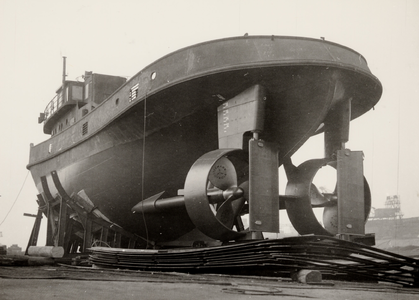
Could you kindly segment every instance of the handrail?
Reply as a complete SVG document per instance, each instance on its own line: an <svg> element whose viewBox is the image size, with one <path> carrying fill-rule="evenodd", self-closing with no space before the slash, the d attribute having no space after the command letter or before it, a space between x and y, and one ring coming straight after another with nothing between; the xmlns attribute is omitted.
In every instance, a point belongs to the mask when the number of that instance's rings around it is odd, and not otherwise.
<svg viewBox="0 0 419 300"><path fill-rule="evenodd" d="M62 98L62 93L58 93L60 94L56 94L53 99L49 102L44 111L44 121L45 121L54 114L63 103Z"/></svg>
<svg viewBox="0 0 419 300"><path fill-rule="evenodd" d="M58 111L60 107L62 107L68 100L63 97L63 92L60 92L55 95L53 99L49 102L44 111L44 122L46 121Z"/></svg>

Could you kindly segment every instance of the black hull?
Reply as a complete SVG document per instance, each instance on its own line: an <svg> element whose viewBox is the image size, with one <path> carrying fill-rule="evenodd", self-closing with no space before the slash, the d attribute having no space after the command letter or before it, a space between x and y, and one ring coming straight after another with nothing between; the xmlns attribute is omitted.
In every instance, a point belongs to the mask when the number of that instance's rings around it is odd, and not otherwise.
<svg viewBox="0 0 419 300"><path fill-rule="evenodd" d="M50 174L55 169L68 195L84 190L94 204L111 220L125 229L145 237L146 231L142 217L132 213L131 208L142 200L163 191L167 197L176 195L176 191L183 188L185 178L192 164L203 154L218 148L217 106L255 84L264 85L268 94L265 128L261 138L280 144L279 158L280 164L294 153L319 127L326 118L330 118L337 103L343 99L353 98L353 119L368 110L378 101L381 91L381 84L365 70L357 69L341 63L321 61L299 62L297 58L285 64L255 61L216 72L217 68L199 72L177 84L170 84L164 88L146 91L140 101L126 108L106 122L95 121L93 129L88 136L78 141L68 142L75 134L68 129L42 144L31 148L30 170L39 192L43 192L40 178L46 175L53 197L56 193ZM187 212L181 210L169 215L147 216L147 237L154 240L173 240L191 230L194 226L184 216ZM85 118L92 124L95 116L106 115L108 104L104 103ZM42 154L48 147L49 142L60 150L49 155ZM118 97L127 97L124 87L106 102L111 102ZM158 73L157 78L165 75L163 71ZM346 48L342 48L342 52L351 52Z"/></svg>

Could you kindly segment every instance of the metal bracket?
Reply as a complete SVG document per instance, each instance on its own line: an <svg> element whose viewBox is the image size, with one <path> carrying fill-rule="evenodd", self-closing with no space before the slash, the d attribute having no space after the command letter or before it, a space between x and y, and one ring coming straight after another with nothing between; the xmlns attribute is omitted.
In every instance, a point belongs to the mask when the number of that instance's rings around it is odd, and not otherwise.
<svg viewBox="0 0 419 300"><path fill-rule="evenodd" d="M337 151L337 187L338 209L338 234L365 234L365 205L363 167L363 151L351 151L347 149Z"/></svg>
<svg viewBox="0 0 419 300"><path fill-rule="evenodd" d="M243 137L246 132L253 132L258 133L262 131L264 127L265 112L266 92L264 88L260 85L254 85L235 97L225 102L220 106L218 108L218 127L219 147L220 149L229 148L243 149L244 147Z"/></svg>
<svg viewBox="0 0 419 300"><path fill-rule="evenodd" d="M278 148L276 144L253 139L249 141L249 227L250 231L279 232L279 204L278 197L279 193L278 172Z"/></svg>

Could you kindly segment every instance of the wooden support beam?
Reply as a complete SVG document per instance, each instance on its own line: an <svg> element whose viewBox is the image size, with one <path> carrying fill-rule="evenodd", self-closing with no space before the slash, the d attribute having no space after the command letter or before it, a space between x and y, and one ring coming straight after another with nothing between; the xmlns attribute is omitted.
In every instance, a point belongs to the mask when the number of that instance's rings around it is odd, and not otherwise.
<svg viewBox="0 0 419 300"><path fill-rule="evenodd" d="M63 246L66 253L70 253L71 245L71 239L73 231L74 223L75 221L71 219L67 216L69 218L67 222L66 230L65 231L64 242Z"/></svg>
<svg viewBox="0 0 419 300"><path fill-rule="evenodd" d="M67 210L67 206L66 202L62 199L60 199L60 203L58 227L58 236L57 238L58 242L58 246L64 246L65 234L66 226L68 217Z"/></svg>
<svg viewBox="0 0 419 300"><path fill-rule="evenodd" d="M84 229L83 242L82 252L84 252L89 248L92 246L92 221L90 218L86 218L86 225Z"/></svg>
<svg viewBox="0 0 419 300"><path fill-rule="evenodd" d="M49 222L53 233L56 232L56 235L52 234L56 240L52 245L66 246L66 251L69 246L74 244L71 241L72 230L66 224L76 222L69 220L69 209L77 214L79 221L83 228L83 243L81 251L84 252L92 246L92 239L95 234L97 238L99 227L100 229L100 241L107 243L110 230L114 235L111 243L115 247L121 247L122 243L122 237L128 238L130 246L134 247L139 237L126 231L122 228L108 220L96 209L87 200L76 194L69 196L61 184L56 171L51 172L52 179L61 199L59 212L50 206L53 200L45 177L42 179L44 191L48 200L48 206ZM59 222L55 229L54 217L58 217Z"/></svg>
<svg viewBox="0 0 419 300"><path fill-rule="evenodd" d="M47 219L47 232L46 245L50 246L54 246L54 240L55 224L55 220L54 220L52 208L50 204L53 200L54 199L50 192L46 177L42 175L41 179L41 183L43 191L43 197L45 201L46 205L46 214L45 212Z"/></svg>
<svg viewBox="0 0 419 300"><path fill-rule="evenodd" d="M55 237L56 228L54 214L52 209L48 204L48 222L46 246L58 246L56 245L55 244L55 240L54 235Z"/></svg>
<svg viewBox="0 0 419 300"><path fill-rule="evenodd" d="M46 204L47 204L43 196L41 195L43 194L38 194L37 197L37 201L39 208L39 209L43 210L46 209Z"/></svg>
<svg viewBox="0 0 419 300"><path fill-rule="evenodd" d="M100 236L101 245L99 246L103 246L108 245L108 240L109 228L106 226L102 226L101 233L101 238Z"/></svg>
<svg viewBox="0 0 419 300"><path fill-rule="evenodd" d="M25 254L26 255L28 254L28 250L30 246L35 246L37 245L37 241L39 236L39 232L42 218L42 211L39 207L37 215L35 217L34 225L32 230L28 244L26 249Z"/></svg>
<svg viewBox="0 0 419 300"><path fill-rule="evenodd" d="M121 248L121 237L122 237L121 233L117 232L115 232L115 247L117 248Z"/></svg>
<svg viewBox="0 0 419 300"><path fill-rule="evenodd" d="M136 240L135 240L131 238L129 240L128 248L130 249L134 249L136 244Z"/></svg>

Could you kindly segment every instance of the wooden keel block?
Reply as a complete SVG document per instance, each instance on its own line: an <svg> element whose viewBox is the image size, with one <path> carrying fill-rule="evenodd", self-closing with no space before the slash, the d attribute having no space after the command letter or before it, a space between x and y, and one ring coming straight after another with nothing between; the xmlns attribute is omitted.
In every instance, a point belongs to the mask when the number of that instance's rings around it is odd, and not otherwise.
<svg viewBox="0 0 419 300"><path fill-rule="evenodd" d="M28 255L30 256L45 257L56 258L60 258L64 256L64 247L46 246L41 247L37 246L30 246L28 250Z"/></svg>
<svg viewBox="0 0 419 300"><path fill-rule="evenodd" d="M322 276L321 272L313 270L308 270L304 269L293 273L291 275L292 280L295 281L302 283L320 283L322 280Z"/></svg>

